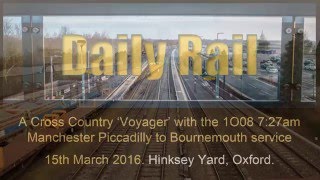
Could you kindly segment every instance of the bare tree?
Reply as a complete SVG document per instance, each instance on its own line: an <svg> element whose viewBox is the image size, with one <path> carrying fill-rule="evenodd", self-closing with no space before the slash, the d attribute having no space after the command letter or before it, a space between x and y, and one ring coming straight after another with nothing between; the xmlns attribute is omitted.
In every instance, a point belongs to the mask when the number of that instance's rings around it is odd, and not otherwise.
<svg viewBox="0 0 320 180"><path fill-rule="evenodd" d="M311 54L309 53L315 52L315 43L310 40L308 36L308 32L306 30L304 33L304 52L307 54Z"/></svg>
<svg viewBox="0 0 320 180"><path fill-rule="evenodd" d="M6 18L4 18L3 27L3 32L4 36L12 36L14 34L13 27L12 19Z"/></svg>
<svg viewBox="0 0 320 180"><path fill-rule="evenodd" d="M22 31L21 24L16 24L15 27L15 35L18 37L22 37Z"/></svg>
<svg viewBox="0 0 320 180"><path fill-rule="evenodd" d="M69 27L65 26L62 26L60 30L59 36L62 37L63 35L70 34L70 30Z"/></svg>

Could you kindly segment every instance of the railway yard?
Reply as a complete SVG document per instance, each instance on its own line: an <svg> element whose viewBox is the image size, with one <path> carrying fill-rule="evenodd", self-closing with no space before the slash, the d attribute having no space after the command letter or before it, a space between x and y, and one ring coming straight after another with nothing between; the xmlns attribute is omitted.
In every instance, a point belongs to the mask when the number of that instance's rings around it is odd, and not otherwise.
<svg viewBox="0 0 320 180"><path fill-rule="evenodd" d="M61 118L63 124L55 128L50 124L31 129L26 128L16 129L0 138L4 146L5 166L0 169L0 176L9 179L32 179L36 173L39 179L45 178L48 173L56 175L56 179L60 178L77 179L239 179L308 178L315 179L320 178L320 159L316 158L320 152L319 146L311 142L282 123L271 127L269 121L260 121L271 117L243 102L221 101L214 102L214 107L207 107L209 103L201 100L205 99L223 99L216 96L214 87L206 84L202 77L190 75L181 77L177 75L175 53L168 50L162 79L155 81L147 80L148 73L146 69L140 77L128 76L123 79L119 86L108 93L97 95L97 99L111 99L115 101L102 101L76 102L68 106L62 106L59 101L49 101L43 108L40 97L27 103L37 104L30 110L32 114L45 114L55 109L66 109ZM27 143L28 133L36 133L44 135L82 135L89 134L98 136L102 131L105 136L98 141L90 140L86 142L75 142L53 143L48 140L40 141L36 143ZM207 126L177 125L175 119L192 118L198 123L205 118L217 121L206 121L213 124ZM241 133L244 137L256 137L256 141L244 141L240 143L232 142L232 138L227 139L217 135L236 135ZM220 125L229 122L232 117L242 117L247 120L245 125ZM156 141L156 135L166 135L168 138L173 135L181 137L175 142L166 141L162 142ZM17 123L17 118L13 116L10 120L1 122L0 127L4 129ZM175 157L181 163L162 163L161 157ZM188 137L200 135L205 138L198 142L187 142ZM11 107L28 106L25 102L11 104ZM126 137L135 135L135 142L127 142ZM48 164L50 158L55 157L61 165L57 165L52 161ZM88 163L71 164L70 159L78 161L85 161ZM266 164L252 165L257 164L258 159ZM103 160L116 162L103 164ZM298 122L292 121L291 127ZM98 161L96 157L105 157ZM96 126L90 125L96 121ZM113 141L112 137L119 139ZM76 157L72 155L83 155Z"/></svg>

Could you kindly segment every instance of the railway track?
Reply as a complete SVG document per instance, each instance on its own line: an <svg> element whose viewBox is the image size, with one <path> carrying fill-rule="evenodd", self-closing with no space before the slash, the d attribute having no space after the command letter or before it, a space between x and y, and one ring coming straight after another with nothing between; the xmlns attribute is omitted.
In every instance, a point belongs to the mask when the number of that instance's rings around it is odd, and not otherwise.
<svg viewBox="0 0 320 180"><path fill-rule="evenodd" d="M168 132L168 126L164 126L166 127L159 127L155 129L150 129L149 134L152 135L152 139L150 144L146 144L143 151L142 156L143 162L139 165L135 179L137 180L144 179L158 179L163 180L165 177L165 164L147 164L145 163L149 161L149 156L159 155L161 156L165 156L166 154L167 143L165 142L156 142L155 138L156 134L163 134L167 136ZM170 78L169 74L166 73L167 75L161 79L159 83L158 100L162 99L159 95L166 96L164 99L169 100L171 100ZM167 119L169 116L169 108L165 108L161 109L158 106L155 118L162 119ZM166 86L162 86L163 82L166 82ZM167 102L168 107L169 107L169 103ZM160 107L160 102L158 102L158 103Z"/></svg>
<svg viewBox="0 0 320 180"><path fill-rule="evenodd" d="M95 164L90 165L83 165L78 168L68 179L99 179L102 175L104 176L109 174L107 170L109 166L113 166L110 164L105 164L101 165ZM94 149L90 155L90 157L98 157L103 155L111 159L113 155L117 154L121 154L121 150L122 152L129 143L125 143L119 142L115 143L104 140ZM133 117L139 119L144 118L145 115L142 112L146 103L147 102L143 102L142 105L140 103L136 102L129 109L125 114L124 117ZM121 126L119 123L110 130L109 134L127 134L134 130L133 128ZM139 94L137 90L133 91L130 97L139 96L143 96L140 98L146 98L149 93L151 89L151 81L147 85L146 90L144 94ZM141 107L137 108L134 106L140 105Z"/></svg>
<svg viewBox="0 0 320 180"><path fill-rule="evenodd" d="M305 178L316 175L320 175L320 168L311 161L297 152L295 148L294 148L288 143L264 143L266 142L262 143L271 151L275 154L289 167L296 173L296 175L302 178ZM254 120L255 126L251 127L246 126L245 128L250 132L255 135L264 134L274 135L274 133L264 126L259 126L259 122L255 121ZM229 112L236 116L244 116L244 117L248 116L241 109L237 108L237 113L233 112L232 111L228 109Z"/></svg>
<svg viewBox="0 0 320 180"><path fill-rule="evenodd" d="M229 150L226 144L222 142L219 142L215 143L203 143L203 144L208 155L208 156L213 157L220 157L225 156L225 162L229 165L221 164L215 164L211 165L213 173L212 175L217 179L247 179L242 170L238 165L234 164L232 159L233 155L232 154ZM218 134L218 133L214 127L207 127L197 126L200 134L207 135ZM199 119L203 117L207 117L205 111L201 108L190 108L192 115L197 119ZM194 94L187 92L192 92L189 86L185 84L183 77L182 80L182 84L185 89L186 89L187 97L192 98L190 99L196 100L196 98ZM201 107L199 103L197 101L193 101L192 104L198 107ZM191 105L191 102L189 102L189 105Z"/></svg>
<svg viewBox="0 0 320 180"><path fill-rule="evenodd" d="M155 129L151 129L148 134L153 136L150 143L145 145L142 155L143 162L139 165L135 179L137 180L142 179L151 179L149 178L156 179L164 179L165 165L163 164L158 165L150 164L146 164L149 160L149 156L156 155L158 155L165 156L166 152L166 147L167 143L165 142L156 142L156 141L155 137L157 133L159 134L163 134L167 135L167 127L159 127ZM167 118L169 113L169 109L160 109L158 108L156 113L156 117L161 119L165 119Z"/></svg>
<svg viewBox="0 0 320 180"><path fill-rule="evenodd" d="M247 179L241 169L238 165L234 164L232 159L233 155L229 150L226 144L222 142L218 142L214 143L203 143L204 146L207 152L208 156L213 157L222 157L224 154L226 164L228 164L227 166L224 164L218 164L212 165L212 169L216 178L219 179ZM197 101L192 101L193 105L199 106L199 108L190 108L191 111L193 115L196 119L199 119L203 117L207 117L206 113L205 112ZM205 135L210 135L214 134L217 135L218 133L214 127L208 127L198 126L199 133ZM193 93L188 93L188 97L189 97L195 100L196 98ZM192 92L189 86L187 85L188 86L183 86L187 88L187 92ZM183 80L182 83L184 84Z"/></svg>
<svg viewBox="0 0 320 180"><path fill-rule="evenodd" d="M303 178L311 177L316 175L320 175L320 169L318 165L317 165L309 159L302 155L290 144L286 143L268 143L264 142L263 144L269 151L280 159L288 168L292 170L292 176L297 176ZM245 126L245 127L237 128L241 132L245 128L246 131L252 134L257 135L263 134L274 135L274 133L269 129L268 129L266 124L260 126L258 120L254 120L255 125L251 127ZM229 107L222 105L222 111L224 111L228 114L230 114L236 117L246 117L253 113L248 112L244 112L245 110L233 106L232 103L227 100L225 101L230 103ZM213 93L210 88L204 88L211 93ZM232 109L229 108L233 107ZM283 127L278 127L281 128Z"/></svg>
<svg viewBox="0 0 320 180"><path fill-rule="evenodd" d="M158 155L162 156L166 156L167 152L167 142L156 142L155 137L157 133L160 134L168 135L168 126L163 127L158 127L155 129L150 129L149 134L153 137L150 144L146 144L143 151L142 155L143 163L139 165L135 179L137 180L142 179L159 179L161 180L165 178L165 164L146 164L149 160L149 156ZM171 91L174 90L171 85L172 81L170 74L170 69L167 65L164 70L168 72L158 81L158 86L159 88L157 98L159 100L172 100L172 95ZM158 107L155 117L159 119L167 119L170 115L170 109L168 108L170 104L169 101L166 101L167 107L165 108ZM159 106L163 102L158 102Z"/></svg>
<svg viewBox="0 0 320 180"><path fill-rule="evenodd" d="M43 96L39 96L39 95L34 99L30 98L25 100L13 103L7 104L9 105L5 107L16 107L22 104L30 101L33 102L37 102L42 99L43 101L41 103L45 102L44 103L43 106L39 108L30 109L31 114L35 115L40 115L59 106L59 102L57 101L53 101L49 100L48 102L44 100L43 99ZM25 111L21 111L21 113L17 114L11 116L6 119L0 120L0 129L2 129L15 124L17 123L17 119L18 119L22 116ZM67 84L60 86L54 88L58 90L61 89L68 87L70 87L71 84ZM78 94L74 97L79 97L81 96L81 92L80 94ZM74 107L71 107L71 109L74 109ZM29 95L32 93L28 94Z"/></svg>
<svg viewBox="0 0 320 180"><path fill-rule="evenodd" d="M69 179L99 179L103 174L106 170L108 164L99 165L95 164L91 165L83 165L74 172ZM116 142L117 143L103 141L96 147L90 155L90 157L98 157L102 155L103 155L109 158L107 159L112 159L112 156L119 153L124 150L128 143ZM108 133L111 134L128 134L130 129L130 127L124 127L118 124ZM143 108L143 105L141 108L137 108L133 109L133 107L124 115L127 116L131 116L137 118L142 118L141 116L141 112Z"/></svg>

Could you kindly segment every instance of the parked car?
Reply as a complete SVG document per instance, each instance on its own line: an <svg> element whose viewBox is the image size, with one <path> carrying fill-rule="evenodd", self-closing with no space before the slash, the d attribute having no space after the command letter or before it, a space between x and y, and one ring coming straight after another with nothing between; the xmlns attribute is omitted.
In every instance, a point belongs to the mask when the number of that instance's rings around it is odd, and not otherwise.
<svg viewBox="0 0 320 180"><path fill-rule="evenodd" d="M281 58L278 56L272 56L270 57L270 61L271 61L275 63L277 63L281 61Z"/></svg>
<svg viewBox="0 0 320 180"><path fill-rule="evenodd" d="M310 64L314 64L315 63L313 59L306 59L304 62L304 66L306 66Z"/></svg>
<svg viewBox="0 0 320 180"><path fill-rule="evenodd" d="M272 61L274 61L276 57L275 56L271 56L270 59Z"/></svg>
<svg viewBox="0 0 320 180"><path fill-rule="evenodd" d="M315 71L316 69L316 68L315 64L307 64L309 65L305 65L304 69L306 70Z"/></svg>
<svg viewBox="0 0 320 180"><path fill-rule="evenodd" d="M278 69L277 68L273 66L270 66L266 68L266 71L269 73L278 73Z"/></svg>
<svg viewBox="0 0 320 180"><path fill-rule="evenodd" d="M272 63L272 61L270 60L263 60L259 63Z"/></svg>
<svg viewBox="0 0 320 180"><path fill-rule="evenodd" d="M265 61L264 63L262 62L260 63L260 67L261 69L265 69L269 66L273 66L273 63L270 61Z"/></svg>
<svg viewBox="0 0 320 180"><path fill-rule="evenodd" d="M267 65L266 63L261 63L260 66L261 69L266 69Z"/></svg>

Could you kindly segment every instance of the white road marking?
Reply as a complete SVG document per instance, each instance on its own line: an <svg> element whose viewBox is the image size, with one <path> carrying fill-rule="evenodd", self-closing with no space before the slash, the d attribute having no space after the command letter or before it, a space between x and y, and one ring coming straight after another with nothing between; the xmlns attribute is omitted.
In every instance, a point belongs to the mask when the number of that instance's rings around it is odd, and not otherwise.
<svg viewBox="0 0 320 180"><path fill-rule="evenodd" d="M258 88L250 83L248 83L248 85L254 88Z"/></svg>

